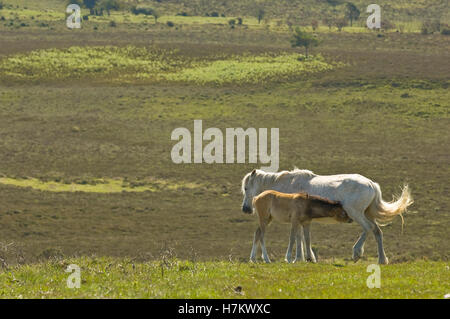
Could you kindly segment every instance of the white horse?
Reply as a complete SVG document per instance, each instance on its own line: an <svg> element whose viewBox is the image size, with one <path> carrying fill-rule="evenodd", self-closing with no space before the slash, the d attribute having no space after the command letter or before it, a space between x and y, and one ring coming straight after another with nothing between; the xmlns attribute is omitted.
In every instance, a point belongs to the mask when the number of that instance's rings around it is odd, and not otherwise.
<svg viewBox="0 0 450 319"><path fill-rule="evenodd" d="M317 175L308 170L300 170L296 168L292 171L284 171L277 173L270 173L259 170L254 170L246 175L242 181L242 191L244 195L242 210L246 213L252 213L252 198L267 190L273 190L285 193L305 192L309 194L323 197L331 200L340 202L350 218L362 226L363 231L358 240L353 247L353 253L352 257L355 262L363 256L365 240L368 232L373 231L377 242L379 264L387 264L388 260L383 247L383 238L380 226L386 225L396 216L402 214L413 201L407 185L404 186L400 197L392 202L383 202L380 186L366 177L356 174L329 175L325 176ZM307 260L316 262L316 258L311 248L310 237L310 225L305 225L303 229ZM296 257L294 262L299 260L304 261L303 250L303 241L299 232L297 232L296 241ZM252 251L251 260L255 259L255 252L261 233L255 232ZM290 263L290 254L286 253L286 260ZM290 238L289 247L293 245L292 238ZM267 255L262 258L268 259Z"/></svg>

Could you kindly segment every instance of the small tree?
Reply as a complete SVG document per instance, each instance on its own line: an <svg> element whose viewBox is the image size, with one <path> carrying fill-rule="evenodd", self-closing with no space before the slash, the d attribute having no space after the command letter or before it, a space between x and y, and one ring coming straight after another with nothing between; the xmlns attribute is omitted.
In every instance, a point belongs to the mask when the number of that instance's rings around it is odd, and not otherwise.
<svg viewBox="0 0 450 319"><path fill-rule="evenodd" d="M328 26L329 30L331 31L331 29L334 23L332 18L325 17L322 21L323 24L327 26Z"/></svg>
<svg viewBox="0 0 450 319"><path fill-rule="evenodd" d="M120 9L120 5L118 1L119 0L101 0L99 4L97 5L101 8L105 9L109 17L111 9L112 10L116 10L116 11Z"/></svg>
<svg viewBox="0 0 450 319"><path fill-rule="evenodd" d="M155 20L155 24L156 24L158 19L160 16L159 12L155 10L152 10L152 14Z"/></svg>
<svg viewBox="0 0 450 319"><path fill-rule="evenodd" d="M355 20L359 19L360 15L360 11L358 9L353 3L347 2L345 8L345 16L350 22L350 26L352 26L352 22Z"/></svg>
<svg viewBox="0 0 450 319"><path fill-rule="evenodd" d="M305 56L308 57L308 52L309 48L316 46L318 46L319 42L317 38L312 34L303 31L299 28L297 26L291 40L291 45L293 48L298 47L304 47L305 49Z"/></svg>
<svg viewBox="0 0 450 319"><path fill-rule="evenodd" d="M347 26L347 22L346 19L342 18L338 19L335 22L336 28L337 26L338 31L340 31L344 28L343 27Z"/></svg>
<svg viewBox="0 0 450 319"><path fill-rule="evenodd" d="M263 19L265 15L265 11L263 7L258 7L256 10L256 16L258 20L258 24L260 24Z"/></svg>
<svg viewBox="0 0 450 319"><path fill-rule="evenodd" d="M311 23L312 30L314 31L318 28L319 24L320 23L316 20L312 20Z"/></svg>
<svg viewBox="0 0 450 319"><path fill-rule="evenodd" d="M97 0L83 0L83 2L84 6L90 10L90 14L93 15L95 13L94 9L97 3Z"/></svg>

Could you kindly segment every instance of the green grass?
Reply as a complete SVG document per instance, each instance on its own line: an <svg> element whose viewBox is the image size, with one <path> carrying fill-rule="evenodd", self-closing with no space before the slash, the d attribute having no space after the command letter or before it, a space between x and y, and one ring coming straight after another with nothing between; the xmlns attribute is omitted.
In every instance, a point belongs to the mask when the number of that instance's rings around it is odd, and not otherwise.
<svg viewBox="0 0 450 319"><path fill-rule="evenodd" d="M450 292L449 271L448 263L421 261L381 266L381 287L369 289L366 284L367 279L370 274L366 269L370 262L356 264L338 261L315 264L304 263L288 264L280 261L270 264L256 264L222 261L199 262L185 261L172 258L166 256L157 261L137 262L131 259L93 258L84 257L69 259L62 259L33 264L11 267L0 272L0 298L7 298L436 298L440 299ZM81 288L67 289L66 282L69 275L65 270L69 264L77 264L81 269ZM242 291L235 290L240 286Z"/></svg>
<svg viewBox="0 0 450 319"><path fill-rule="evenodd" d="M108 46L104 47L71 47L67 49L50 49L33 51L27 54L18 55L10 57L2 61L0 67L0 74L12 78L32 80L53 78L60 79L65 79L94 76L108 76L112 74L137 74L136 77L140 77L141 74L157 76L158 72L174 70L180 62L173 57L171 52L163 51L158 52L132 46L122 47L117 47Z"/></svg>
<svg viewBox="0 0 450 319"><path fill-rule="evenodd" d="M334 68L332 64L326 62L320 55L313 57L306 58L304 56L296 54L284 54L276 56L266 54L261 56L235 56L229 59L220 60L208 63L199 63L198 65L185 69L178 73L169 74L164 77L170 80L192 82L199 84L212 83L218 84L235 83L260 83L275 79L278 81L285 81L294 76L302 75L330 70ZM343 64L336 64L340 66Z"/></svg>
<svg viewBox="0 0 450 319"><path fill-rule="evenodd" d="M0 178L0 184L22 187L29 187L36 190L55 192L76 192L99 193L139 192L143 192L147 191L154 192L166 190L191 189L200 188L201 185L194 183L178 181L176 182L171 182L160 179L155 179L137 182L124 181L123 179L116 179L82 180L77 183L69 182L66 183L53 181L44 181L34 178L21 179L7 178Z"/></svg>
<svg viewBox="0 0 450 319"><path fill-rule="evenodd" d="M311 56L306 59L303 55L282 53L278 55L268 54L254 56L249 54L240 56L236 55L229 57L220 56L210 57L209 60L195 61L186 57L177 56L174 52L162 50L150 50L145 48L132 46L120 47L106 46L104 47L71 47L67 49L56 49L38 50L25 54L21 54L8 57L0 62L0 75L18 80L39 80L72 79L100 77L107 81L118 83L141 80L159 81L163 80L201 84L213 83L217 84L234 83L261 83L270 80L284 81L294 76L321 72L330 70L337 66L342 66L342 63L328 63L321 55Z"/></svg>

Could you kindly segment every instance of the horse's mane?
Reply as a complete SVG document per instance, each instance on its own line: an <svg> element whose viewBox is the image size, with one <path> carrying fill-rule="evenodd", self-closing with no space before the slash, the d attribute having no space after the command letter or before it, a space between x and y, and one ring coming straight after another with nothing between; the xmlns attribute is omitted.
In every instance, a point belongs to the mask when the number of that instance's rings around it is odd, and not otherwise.
<svg viewBox="0 0 450 319"><path fill-rule="evenodd" d="M269 186L276 182L280 179L284 177L302 177L311 178L317 176L316 174L309 170L299 169L295 166L294 169L290 171L283 171L275 173L267 172L260 170L255 170L256 177L260 180L261 184L265 186ZM245 193L245 186L250 176L252 175L253 171L245 175L242 181L242 193Z"/></svg>
<svg viewBox="0 0 450 319"><path fill-rule="evenodd" d="M294 197L299 198L299 197L301 198L310 200L327 204L337 206L341 206L341 203L336 201L331 200L320 196L312 195L309 194L304 192L300 192L295 194L296 196Z"/></svg>

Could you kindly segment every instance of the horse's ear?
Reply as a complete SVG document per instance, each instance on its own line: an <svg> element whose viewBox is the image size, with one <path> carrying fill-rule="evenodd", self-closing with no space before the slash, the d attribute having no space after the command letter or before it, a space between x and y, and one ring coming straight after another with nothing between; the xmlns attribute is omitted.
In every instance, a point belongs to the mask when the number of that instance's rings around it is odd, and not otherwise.
<svg viewBox="0 0 450 319"><path fill-rule="evenodd" d="M251 176L255 175L256 171L256 169L254 169L251 174Z"/></svg>

